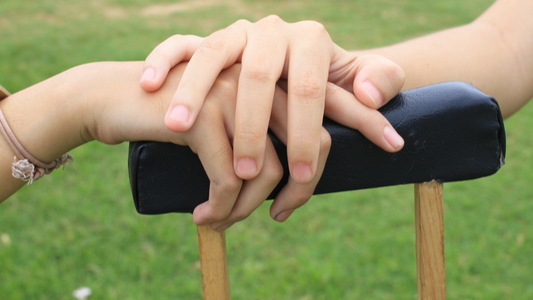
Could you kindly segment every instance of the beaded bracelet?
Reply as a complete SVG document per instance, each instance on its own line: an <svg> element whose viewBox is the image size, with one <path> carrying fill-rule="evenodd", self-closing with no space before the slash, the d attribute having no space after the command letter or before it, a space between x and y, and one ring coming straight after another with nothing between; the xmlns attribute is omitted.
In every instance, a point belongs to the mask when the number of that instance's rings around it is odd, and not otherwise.
<svg viewBox="0 0 533 300"><path fill-rule="evenodd" d="M44 176L45 174L49 174L54 170L62 166L70 165L73 161L73 157L68 153L65 154L51 163L45 163L38 160L27 151L25 149L15 136L8 124L0 108L0 131L15 154L14 161L12 165L12 176L27 182L30 184ZM10 95L1 85L0 88L0 101Z"/></svg>

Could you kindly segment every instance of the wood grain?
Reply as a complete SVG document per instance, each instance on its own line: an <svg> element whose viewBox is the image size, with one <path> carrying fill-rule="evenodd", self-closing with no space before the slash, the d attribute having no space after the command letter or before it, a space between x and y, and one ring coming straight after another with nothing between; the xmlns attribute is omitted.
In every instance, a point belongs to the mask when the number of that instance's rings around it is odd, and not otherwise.
<svg viewBox="0 0 533 300"><path fill-rule="evenodd" d="M415 215L416 237L417 270L418 280L418 300L442 300L446 299L445 259L444 246L444 225L443 202L443 184L434 181L415 184Z"/></svg>
<svg viewBox="0 0 533 300"><path fill-rule="evenodd" d="M197 227L202 278L203 292L205 300L231 300L226 247L225 232L218 232L211 229L209 225L202 225Z"/></svg>

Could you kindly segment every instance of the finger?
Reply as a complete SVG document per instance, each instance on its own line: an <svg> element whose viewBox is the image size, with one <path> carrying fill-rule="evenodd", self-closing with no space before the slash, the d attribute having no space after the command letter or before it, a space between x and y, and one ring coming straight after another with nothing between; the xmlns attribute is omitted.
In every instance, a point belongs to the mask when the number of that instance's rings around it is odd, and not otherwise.
<svg viewBox="0 0 533 300"><path fill-rule="evenodd" d="M256 178L244 182L241 190L230 214L227 218L222 221L213 223L211 224L211 228L218 231L222 231L228 228L233 224L246 218L261 205L277 185L283 176L283 168L278 158L274 147L269 138L266 145L265 162L264 167Z"/></svg>
<svg viewBox="0 0 533 300"><path fill-rule="evenodd" d="M206 100L198 121L187 133L187 137L192 137L188 144L197 153L210 180L209 200L196 207L193 213L193 219L196 224L201 225L224 220L231 212L242 185L242 180L235 175L233 167L233 153L230 142L232 129L227 127L226 119L233 117L235 106L231 105L222 106L220 102L226 99L235 99L235 90L227 87L230 80L223 77L223 73Z"/></svg>
<svg viewBox="0 0 533 300"><path fill-rule="evenodd" d="M293 210L306 203L312 195L323 172L331 144L331 139L329 134L326 130L321 128L319 155L317 165L317 170L312 180L306 183L299 183L290 177L287 184L280 192L275 199L271 207L270 212L272 218L278 221L283 222L292 214ZM270 127L274 133L283 143L287 143L287 117L286 106L287 96L278 86L276 90Z"/></svg>
<svg viewBox="0 0 533 300"><path fill-rule="evenodd" d="M328 132L323 127L321 131L320 149L316 172L312 180L306 183L297 183L291 176L286 186L284 186L274 200L270 210L270 214L273 219L279 222L283 222L287 220L297 207L298 208L305 204L311 198L318 183L322 175L324 169L331 145L331 138Z"/></svg>
<svg viewBox="0 0 533 300"><path fill-rule="evenodd" d="M401 91L405 81L405 73L397 64L386 58L379 55L366 55L357 58L356 71L355 78L353 84L353 90L356 98L368 107L377 109L384 105Z"/></svg>
<svg viewBox="0 0 533 300"><path fill-rule="evenodd" d="M159 89L167 77L169 70L181 62L190 60L195 51L197 50L204 38L190 35L174 35L161 43L149 54L144 63L142 75L140 81L140 85L142 89L148 92L152 92Z"/></svg>
<svg viewBox="0 0 533 300"><path fill-rule="evenodd" d="M201 108L206 96L221 70L233 64L239 59L246 44L246 37L245 26L249 21L238 21L226 29L215 32L204 40L193 55L184 73L177 90L172 99L169 109L165 118L165 124L171 130L177 132L183 132L188 130L194 122Z"/></svg>
<svg viewBox="0 0 533 300"><path fill-rule="evenodd" d="M312 22L306 25L308 31L299 35L295 41L291 41L291 47L289 61L288 88L288 136L287 149L289 165L291 176L296 182L303 183L309 182L314 178L317 166L320 143L320 135L323 116L325 92L332 51L328 45L332 45L329 36L321 24ZM313 45L312 48L306 45Z"/></svg>
<svg viewBox="0 0 533 300"><path fill-rule="evenodd" d="M379 111L365 106L352 94L345 90L331 83L328 82L326 96L325 115L334 120L346 126L358 130L373 143L388 152L396 152L403 148L404 141L394 129L390 123Z"/></svg>
<svg viewBox="0 0 533 300"><path fill-rule="evenodd" d="M193 213L193 219L196 225L201 225L225 219L229 215L240 190L242 182L234 173L233 169L232 160L233 153L221 122L218 126L214 126L204 131L203 138L195 142L189 143L196 149L201 162L210 180L209 200L196 207Z"/></svg>
<svg viewBox="0 0 533 300"><path fill-rule="evenodd" d="M248 180L257 176L262 168L267 138L268 126L276 82L279 78L285 62L285 58L288 41L279 36L284 22L278 17L270 16L260 21L249 31L246 48L243 53L242 60L242 69L239 80L235 125L234 153L235 169L236 173L240 178Z"/></svg>

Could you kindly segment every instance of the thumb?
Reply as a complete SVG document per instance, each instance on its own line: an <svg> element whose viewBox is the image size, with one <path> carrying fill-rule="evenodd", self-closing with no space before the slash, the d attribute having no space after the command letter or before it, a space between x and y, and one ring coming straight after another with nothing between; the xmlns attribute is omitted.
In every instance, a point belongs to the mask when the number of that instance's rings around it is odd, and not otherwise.
<svg viewBox="0 0 533 300"><path fill-rule="evenodd" d="M190 35L174 35L169 38L160 44L149 54L144 63L142 75L140 81L141 88L147 92L153 92L158 90L162 85L166 79L169 72L176 65L183 61L189 61L203 40L201 37Z"/></svg>
<svg viewBox="0 0 533 300"><path fill-rule="evenodd" d="M401 91L405 81L405 73L396 63L380 55L365 55L358 57L356 63L356 72L353 84L353 88L354 94L358 100L366 106L370 108L378 109L384 105Z"/></svg>

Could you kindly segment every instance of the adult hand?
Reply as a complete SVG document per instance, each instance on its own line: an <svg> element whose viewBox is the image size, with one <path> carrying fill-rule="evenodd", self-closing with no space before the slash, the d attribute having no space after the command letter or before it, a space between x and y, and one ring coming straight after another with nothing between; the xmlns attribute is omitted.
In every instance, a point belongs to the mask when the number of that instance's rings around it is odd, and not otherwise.
<svg viewBox="0 0 533 300"><path fill-rule="evenodd" d="M210 223L213 229L221 230L246 217L259 206L275 187L282 175L282 170L271 143L267 141L264 167L255 179L243 181L235 175L233 169L231 144L235 131L234 123L237 89L240 65L235 65L222 72L207 95L203 109L193 127L187 133L177 134L165 128L163 119L172 94L175 90L185 68L184 63L171 70L165 83L157 93L146 93L136 86L141 62L105 62L79 66L19 92L0 102L9 124L27 150L42 161L51 161L68 151L92 140L97 140L107 144L117 144L125 141L150 140L188 145L199 155L211 181L209 201L197 207L194 213L194 221L198 224ZM294 209L304 204L311 196L323 170L330 145L329 133L322 129L319 160L316 175L310 182L302 184L291 179L278 195L271 208L271 216L278 221L285 221ZM270 123L273 131L283 142L287 142L287 95L277 86L275 101ZM12 178L10 172L0 172L0 176L5 184L0 191L0 203L24 184ZM364 107L356 101L352 101L362 107L354 110L356 122L364 125L379 115L377 111ZM328 97L335 98L349 93L332 85L328 90ZM0 161L7 171L12 161L12 155L8 148ZM26 119L27 114L46 117ZM337 110L329 107L326 103L326 110ZM5 147L0 139L0 148ZM366 132L363 125L361 131Z"/></svg>
<svg viewBox="0 0 533 300"><path fill-rule="evenodd" d="M287 112L287 147L291 179L300 184L310 183L315 179L318 167L325 103L333 102L325 112L333 119L350 127L358 124L368 129L362 133L378 146L389 152L395 152L402 148L403 140L381 114L373 114L368 124L361 124L356 118L356 111L361 109L359 101L369 107L377 108L383 105L399 92L404 82L403 71L395 64L380 56L358 57L345 51L333 43L323 25L309 20L292 24L284 22L278 16L270 16L255 23L242 20L205 38L177 35L168 39L154 49L145 62L140 84L147 91L157 90L164 81L170 68L181 61L190 60L165 117L165 124L171 131L182 132L189 130L194 122L215 79L222 70L238 62L242 63L237 100L235 120L234 154L233 161L235 172L242 180L256 177L263 168L268 126L276 84L279 78L287 79L288 102L285 107ZM336 93L336 97L326 97L328 80L353 93ZM340 90L332 86L332 91Z"/></svg>
<svg viewBox="0 0 533 300"><path fill-rule="evenodd" d="M196 208L193 214L195 224L210 224L213 229L221 231L249 215L263 202L276 186L283 175L283 170L272 143L268 140L266 146L264 167L254 179L245 181L235 175L232 162L233 152L231 145L234 135L234 122L240 64L236 64L220 73L206 97L202 110L193 126L185 133L175 133L165 127L163 119L172 95L182 77L186 64L180 64L171 70L165 83L156 93L146 93L137 87L137 89L122 85L117 88L117 81L136 83L140 69L140 64L122 63L105 63L94 72L94 77L99 76L98 80L108 81L101 74L113 74L109 76L120 79L108 80L114 84L108 86L109 91L103 90L102 96L94 98L92 104L96 109L89 110L96 112L88 121L86 127L91 139L95 139L108 144L139 140L152 140L187 145L198 155L210 181L209 200ZM277 127L284 129L285 124L276 124ZM113 101L109 101L109 94L114 95ZM118 74L116 70L126 70ZM131 69L134 64L137 68Z"/></svg>

